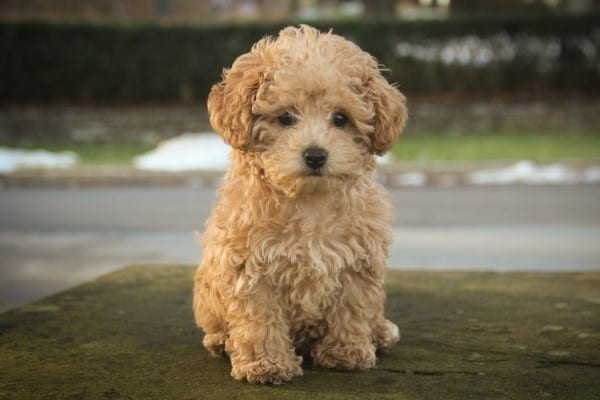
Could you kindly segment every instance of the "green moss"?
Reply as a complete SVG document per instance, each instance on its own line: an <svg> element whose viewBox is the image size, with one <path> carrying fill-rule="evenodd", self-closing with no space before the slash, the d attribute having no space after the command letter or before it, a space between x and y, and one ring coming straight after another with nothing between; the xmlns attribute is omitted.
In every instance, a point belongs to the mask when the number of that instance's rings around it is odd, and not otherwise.
<svg viewBox="0 0 600 400"><path fill-rule="evenodd" d="M18 148L24 148L37 149L42 148L51 151L72 151L79 155L81 162L85 165L130 165L134 157L149 151L156 146L150 144L128 143L96 143L60 142L46 142L32 141L27 143L19 144Z"/></svg>
<svg viewBox="0 0 600 400"><path fill-rule="evenodd" d="M566 274L461 272L390 272L388 279L388 316L400 326L404 338L387 354L381 355L376 368L366 372L343 372L305 366L305 375L284 386L256 386L235 381L229 375L230 365L227 359L210 357L201 345L202 334L194 325L191 311L192 269L188 267L140 267L128 268L34 304L0 315L0 399L139 399L254 399L335 399L469 399L540 398L594 398L600 390L597 372L600 365L600 334L598 326L600 272Z"/></svg>

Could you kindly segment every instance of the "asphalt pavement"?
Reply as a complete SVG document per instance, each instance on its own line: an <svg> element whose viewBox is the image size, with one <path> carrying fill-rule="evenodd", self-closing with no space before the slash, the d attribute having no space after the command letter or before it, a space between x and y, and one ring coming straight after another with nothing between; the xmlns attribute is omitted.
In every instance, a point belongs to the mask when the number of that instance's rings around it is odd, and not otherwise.
<svg viewBox="0 0 600 400"><path fill-rule="evenodd" d="M4 188L0 193L0 311L20 305L78 284L129 264L172 264L195 265L201 257L194 233L201 230L215 200L215 187L194 187L95 187L74 189L62 188ZM556 186L495 186L491 187L459 186L447 189L434 187L391 189L391 193L396 212L394 228L395 242L391 250L390 266L394 268L415 269L454 269L574 271L600 268L600 185L560 185Z"/></svg>

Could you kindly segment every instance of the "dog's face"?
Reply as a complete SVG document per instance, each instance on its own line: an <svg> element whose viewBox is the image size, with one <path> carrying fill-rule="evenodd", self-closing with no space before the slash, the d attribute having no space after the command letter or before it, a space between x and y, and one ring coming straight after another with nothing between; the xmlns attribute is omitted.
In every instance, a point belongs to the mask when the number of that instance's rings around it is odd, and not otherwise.
<svg viewBox="0 0 600 400"><path fill-rule="evenodd" d="M213 87L209 97L208 106L212 125L232 147L252 155L271 184L292 197L303 192L321 190L371 172L375 168L374 154L383 154L393 146L406 122L405 97L386 81L374 59L355 45L336 35L322 34L310 27L285 28L276 40L264 39L257 43L250 52L239 57L230 70L224 72L223 81Z"/></svg>

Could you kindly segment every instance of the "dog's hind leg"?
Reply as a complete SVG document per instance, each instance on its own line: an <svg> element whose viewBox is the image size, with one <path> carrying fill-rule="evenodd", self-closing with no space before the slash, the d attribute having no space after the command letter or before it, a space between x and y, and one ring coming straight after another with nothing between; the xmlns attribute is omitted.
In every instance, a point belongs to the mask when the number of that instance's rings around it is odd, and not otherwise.
<svg viewBox="0 0 600 400"><path fill-rule="evenodd" d="M199 269L196 275L193 303L193 309L197 326L202 328L205 333L203 340L203 345L211 354L216 356L223 355L225 351L225 343L227 335L224 321L218 311L223 308L218 296L214 296L214 289L209 286L205 281L201 269Z"/></svg>

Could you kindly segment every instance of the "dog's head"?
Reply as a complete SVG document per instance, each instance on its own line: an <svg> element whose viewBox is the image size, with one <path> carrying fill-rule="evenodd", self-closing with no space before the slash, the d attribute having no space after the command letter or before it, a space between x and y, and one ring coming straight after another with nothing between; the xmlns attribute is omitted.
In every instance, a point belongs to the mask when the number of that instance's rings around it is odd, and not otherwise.
<svg viewBox="0 0 600 400"><path fill-rule="evenodd" d="M266 38L255 44L250 52L239 57L229 70L224 71L222 81L212 88L208 101L211 124L234 149L253 154L270 183L292 196L310 187L328 187L334 181L347 180L372 171L375 165L373 154L382 155L393 146L403 130L407 116L404 96L384 78L376 60L353 43L331 33L322 33L308 26L283 29L276 39Z"/></svg>

